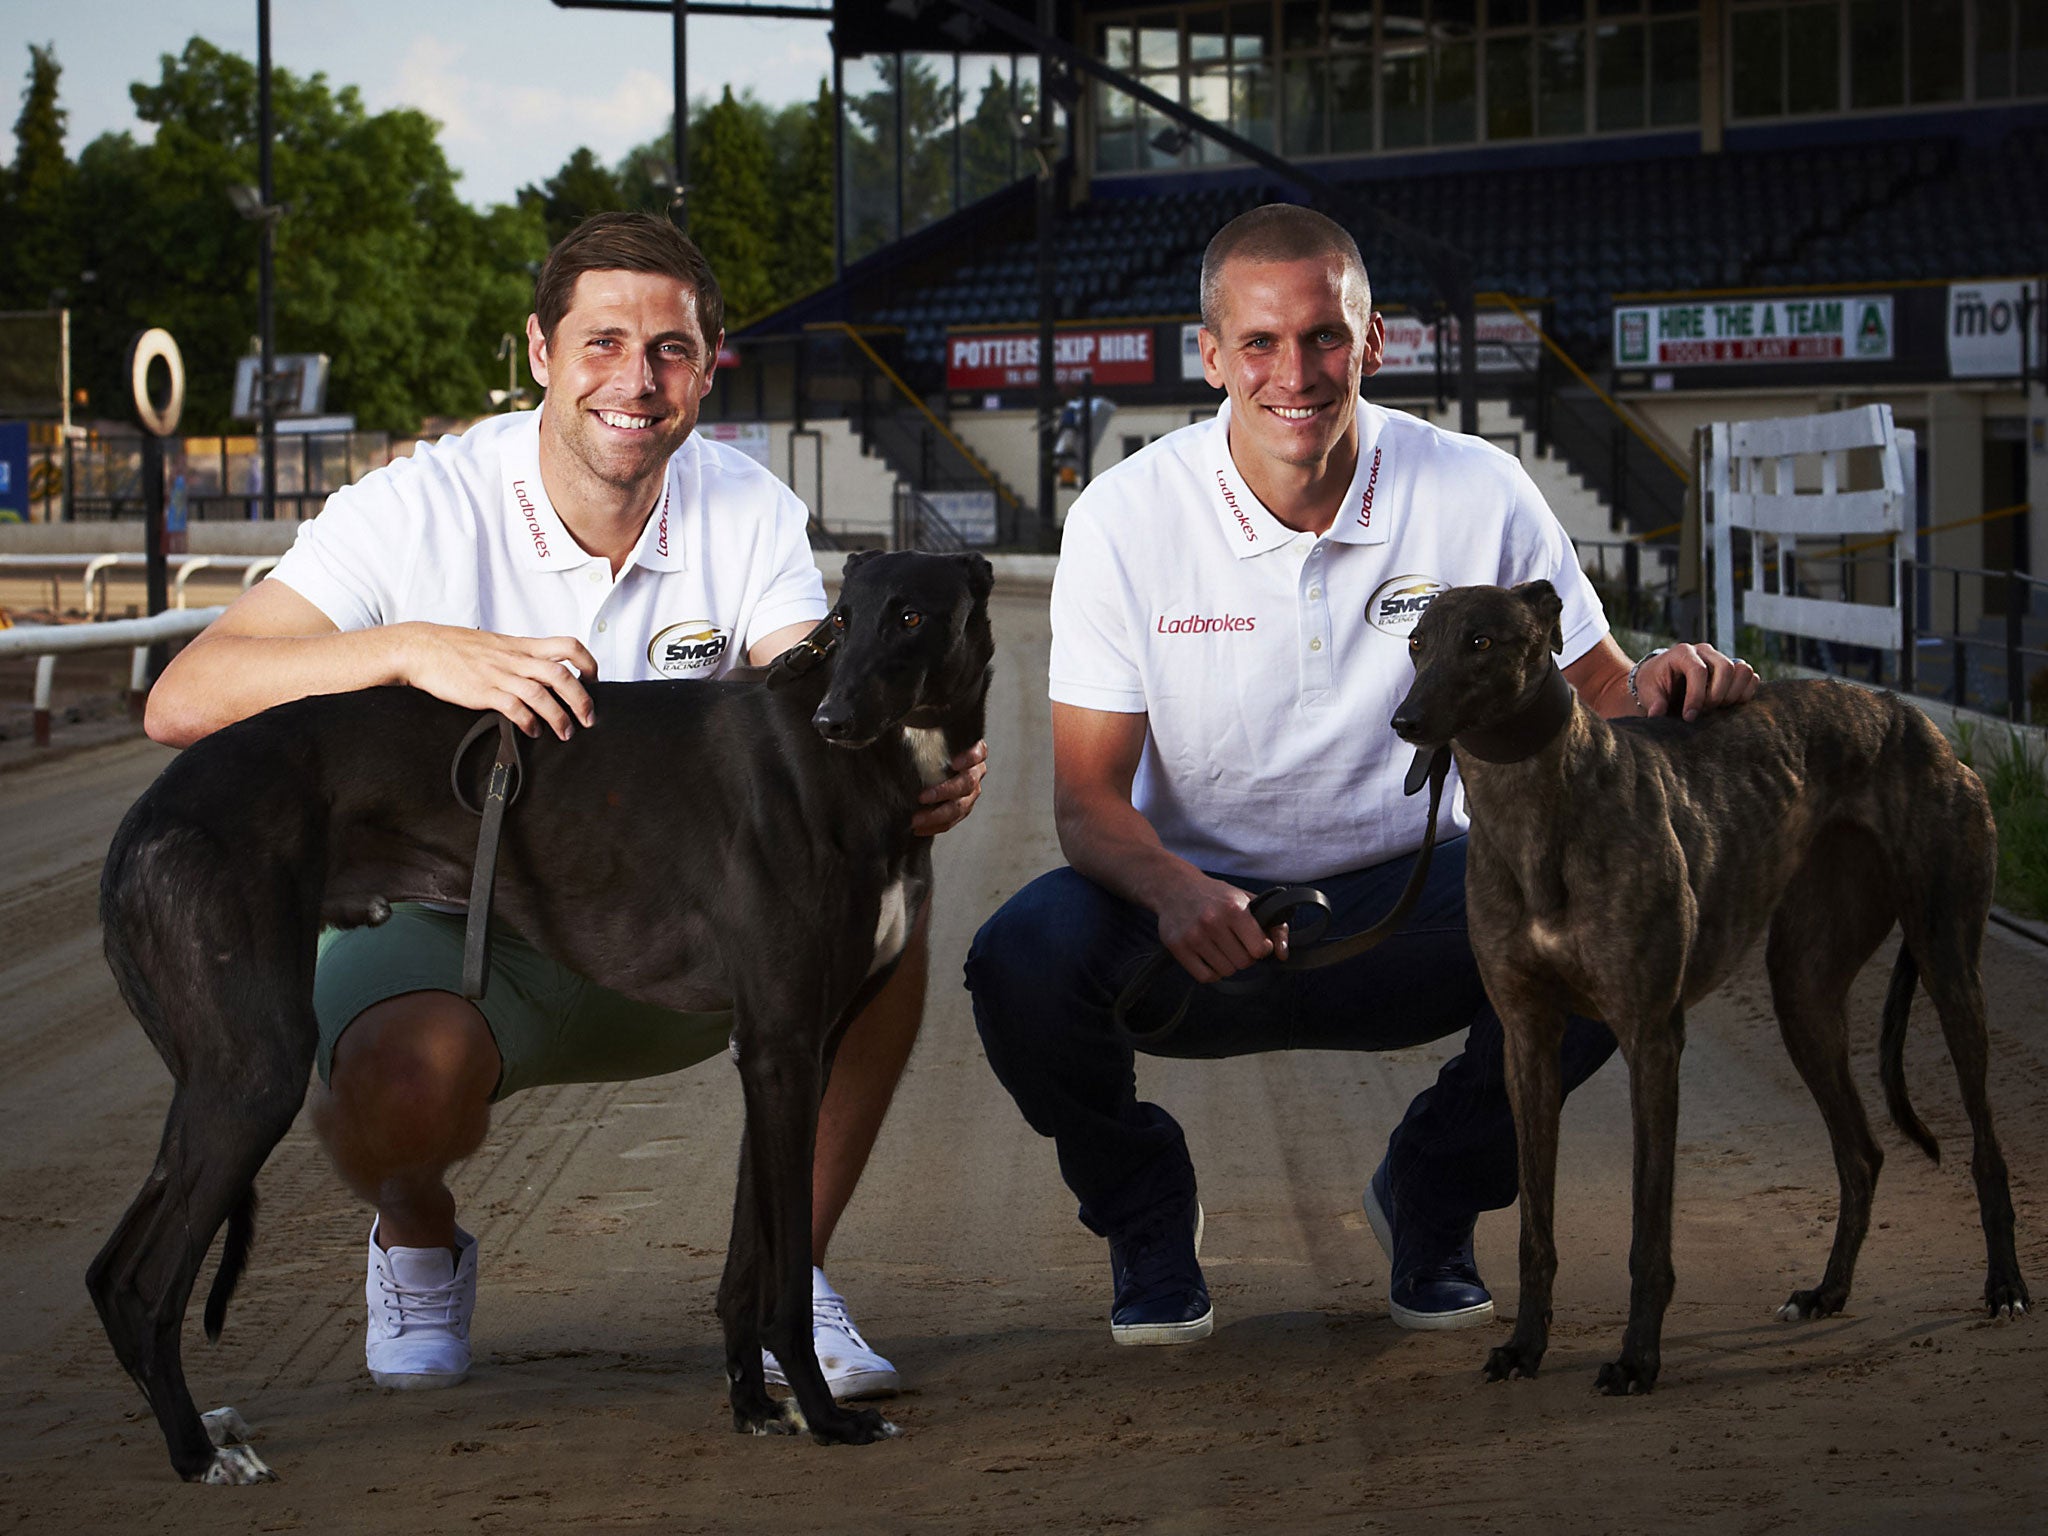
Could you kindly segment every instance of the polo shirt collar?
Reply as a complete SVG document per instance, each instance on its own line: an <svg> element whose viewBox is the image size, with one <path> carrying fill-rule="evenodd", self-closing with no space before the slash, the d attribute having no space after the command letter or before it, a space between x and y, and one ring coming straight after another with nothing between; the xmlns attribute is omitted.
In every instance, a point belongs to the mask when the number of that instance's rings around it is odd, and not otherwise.
<svg viewBox="0 0 2048 1536"><path fill-rule="evenodd" d="M1361 398L1357 404L1358 458L1353 477L1338 516L1325 537L1331 541L1357 545L1381 544L1388 541L1393 510L1388 492L1392 466L1388 464L1385 439L1386 411Z"/></svg>
<svg viewBox="0 0 2048 1536"><path fill-rule="evenodd" d="M503 508L523 564L529 569L563 571L574 570L601 558L587 551L571 536L552 505L542 482L539 453L539 410L534 411L531 427L522 422L508 437L501 458L504 485ZM659 498L624 569L637 565L659 570L687 569L680 532L679 470L686 461L694 472L697 441L694 432L670 462Z"/></svg>
<svg viewBox="0 0 2048 1536"><path fill-rule="evenodd" d="M1210 466L1215 487L1214 506L1227 543L1241 560L1290 543L1302 536L1276 519L1250 490L1230 455L1228 433L1231 406L1227 398L1220 406L1211 437ZM1382 437L1387 413L1361 398L1357 407L1359 458L1337 519L1324 539L1363 546L1387 541L1391 511L1382 503L1387 477Z"/></svg>
<svg viewBox="0 0 2048 1536"><path fill-rule="evenodd" d="M680 571L688 568L684 530L684 512L699 478L700 440L695 429L669 461L658 500L648 519L628 565L663 571Z"/></svg>
<svg viewBox="0 0 2048 1536"><path fill-rule="evenodd" d="M1210 498L1227 545L1242 560L1291 543L1300 535L1284 525L1268 511L1250 489L1230 455L1228 432L1231 408L1228 398L1220 405L1210 437Z"/></svg>

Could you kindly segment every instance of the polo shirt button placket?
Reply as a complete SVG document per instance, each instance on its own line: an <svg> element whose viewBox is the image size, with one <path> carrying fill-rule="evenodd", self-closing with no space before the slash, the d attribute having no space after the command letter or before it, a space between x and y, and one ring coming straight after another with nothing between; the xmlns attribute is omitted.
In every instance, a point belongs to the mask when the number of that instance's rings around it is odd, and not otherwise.
<svg viewBox="0 0 2048 1536"><path fill-rule="evenodd" d="M1302 666L1302 693L1304 703L1315 704L1327 699L1333 681L1329 662L1330 644L1327 607L1323 600L1323 585L1316 569L1323 552L1319 541L1310 546L1302 569L1304 626L1309 634Z"/></svg>

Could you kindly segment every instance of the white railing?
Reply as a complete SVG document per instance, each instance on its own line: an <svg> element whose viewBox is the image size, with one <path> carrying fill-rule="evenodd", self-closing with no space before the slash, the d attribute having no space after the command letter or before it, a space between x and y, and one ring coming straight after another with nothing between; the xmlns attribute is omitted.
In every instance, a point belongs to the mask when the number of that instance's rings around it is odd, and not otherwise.
<svg viewBox="0 0 2048 1536"><path fill-rule="evenodd" d="M116 570L147 569L147 555L125 551L121 553L0 553L0 576L10 572L50 573L54 597L61 598L56 573L78 570L82 573L82 610L95 620L104 616L107 573ZM210 568L243 571L242 586L245 591L279 562L278 555L187 554L167 556L167 566L174 572L173 607L185 607L186 584L192 574Z"/></svg>
<svg viewBox="0 0 2048 1536"><path fill-rule="evenodd" d="M1901 645L1901 601L1908 599L1899 568L1906 541L1898 536L1914 527L1916 491L1913 433L1896 430L1889 405L1879 405L1802 417L1710 424L1703 480L1703 513L1708 527L1715 644L1727 654L1736 654L1738 589L1743 624L1837 643L1895 650ZM1890 535L1890 604L1818 598L1798 593L1794 564L1800 537L1837 540L1851 534ZM1857 450L1876 450L1875 484L1863 489L1847 489L1847 454ZM1738 587L1733 548L1733 530L1750 531L1749 581ZM1818 457L1818 475L1809 470L1801 490L1800 460ZM1776 590L1766 590L1766 575L1774 572Z"/></svg>
<svg viewBox="0 0 2048 1536"><path fill-rule="evenodd" d="M51 737L51 699L57 655L132 646L129 699L137 706L148 690L148 654L154 644L193 637L226 610L219 607L167 611L151 617L87 624L17 626L0 631L0 658L25 655L37 656L34 700L33 737L36 747L49 746Z"/></svg>

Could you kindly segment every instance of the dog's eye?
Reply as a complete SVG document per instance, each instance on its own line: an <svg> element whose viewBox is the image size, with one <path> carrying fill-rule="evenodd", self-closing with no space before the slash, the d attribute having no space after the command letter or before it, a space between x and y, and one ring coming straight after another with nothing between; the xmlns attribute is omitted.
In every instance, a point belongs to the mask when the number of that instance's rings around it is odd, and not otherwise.
<svg viewBox="0 0 2048 1536"><path fill-rule="evenodd" d="M1408 642L1408 649L1413 653L1419 653L1422 644L1418 638L1411 636Z"/></svg>
<svg viewBox="0 0 2048 1536"><path fill-rule="evenodd" d="M1489 650L1493 642L1489 637L1482 635L1472 637L1472 649L1479 651Z"/></svg>
<svg viewBox="0 0 2048 1536"><path fill-rule="evenodd" d="M834 612L831 616L831 623L834 631L843 631L846 626L846 619L844 614L840 612Z"/></svg>
<svg viewBox="0 0 2048 1536"><path fill-rule="evenodd" d="M900 622L905 629L914 629L920 626L924 620L924 616L920 611L912 609L905 609L901 615Z"/></svg>

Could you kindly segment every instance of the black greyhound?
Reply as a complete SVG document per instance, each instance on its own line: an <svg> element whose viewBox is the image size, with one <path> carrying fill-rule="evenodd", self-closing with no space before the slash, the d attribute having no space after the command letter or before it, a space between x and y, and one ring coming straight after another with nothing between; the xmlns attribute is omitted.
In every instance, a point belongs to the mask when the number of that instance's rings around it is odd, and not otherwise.
<svg viewBox="0 0 2048 1536"><path fill-rule="evenodd" d="M1939 1014L1974 1136L1973 1168L1989 1261L1983 1299L1990 1315L2020 1316L2029 1302L2016 1257L2013 1207L1986 1091L1987 1029L1978 962L1996 868L1996 833L1983 787L1921 711L1895 697L1832 681L1769 684L1750 703L1699 718L1605 722L1578 701L1555 665L1561 603L1546 581L1514 588L1466 587L1437 596L1410 638L1417 675L1392 724L1413 745L1451 743L1473 810L1466 884L1470 935L1488 995L1502 1019L1521 1180L1521 1293L1515 1332L1486 1362L1489 1379L1535 1374L1547 1346L1556 1260L1552 1220L1560 1104L1559 1043L1568 1011L1605 1020L1627 1059L1635 1141L1631 1311L1620 1358L1602 1367L1597 1385L1611 1395L1651 1390L1659 1370L1662 1320L1672 1292L1671 1222L1683 1010L1717 988L1768 925L1767 965L1782 1039L1828 1126L1841 1189L1833 1250L1820 1285L1795 1292L1779 1311L1788 1321L1835 1314L1845 1303L1882 1159L1850 1073L1846 999L1851 981L1896 923L1905 935L1883 1016L1880 1074L1893 1122L1931 1157L1938 1148L1908 1102L1901 1057L1914 988L1923 977Z"/></svg>
<svg viewBox="0 0 2048 1536"><path fill-rule="evenodd" d="M981 736L994 645L986 611L993 572L979 555L853 554L832 614L758 682L597 684L597 724L563 742L545 734L527 746L523 794L504 822L495 910L546 953L589 979L642 1000L688 1011L730 1006L746 1112L731 1240L718 1298L735 1428L756 1433L808 1431L821 1443L866 1443L896 1432L876 1411L836 1405L817 1365L810 1333L810 1170L820 1094L842 1029L893 969L931 884L930 841L909 831L918 792ZM117 1355L151 1403L181 1477L223 1484L267 1479L230 1409L199 1415L179 1359L181 1326L200 1264L224 1222L228 1231L205 1322L216 1337L252 1237L256 1174L301 1107L315 1050L313 963L320 927L380 921L393 900L466 900L479 825L451 791L449 765L475 714L406 688L300 699L219 731L174 760L126 816L111 845L100 894L107 955L123 995L177 1082L154 1170L88 1271L88 1285ZM771 1400L763 1380L764 1343L787 1370L794 1400ZM468 798L479 805L491 753L479 747L461 765Z"/></svg>

